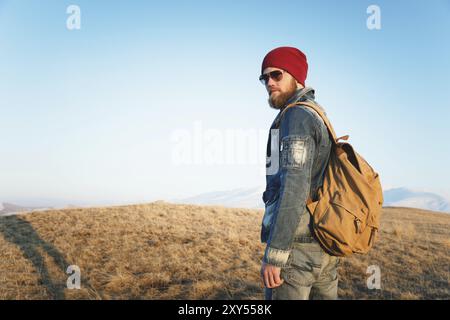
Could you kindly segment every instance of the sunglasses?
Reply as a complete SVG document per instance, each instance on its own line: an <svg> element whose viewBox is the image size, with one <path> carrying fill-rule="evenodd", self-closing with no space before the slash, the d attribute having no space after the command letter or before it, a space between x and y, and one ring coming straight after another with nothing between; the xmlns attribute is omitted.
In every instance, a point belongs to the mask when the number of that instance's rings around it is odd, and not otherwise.
<svg viewBox="0 0 450 320"><path fill-rule="evenodd" d="M283 77L283 73L285 72L278 70L274 70L276 71L269 72L260 76L259 79L263 85L267 85L269 78L270 78L277 82L281 81Z"/></svg>

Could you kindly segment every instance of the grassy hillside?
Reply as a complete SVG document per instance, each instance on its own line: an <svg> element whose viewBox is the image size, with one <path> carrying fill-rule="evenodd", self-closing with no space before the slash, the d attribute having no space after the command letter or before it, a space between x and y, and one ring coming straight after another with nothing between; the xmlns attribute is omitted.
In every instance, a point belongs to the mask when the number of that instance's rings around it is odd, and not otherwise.
<svg viewBox="0 0 450 320"><path fill-rule="evenodd" d="M209 206L181 205L162 202L156 202L143 205L55 210L5 217L0 217L0 299L234 299L262 299L262 284L259 277L260 263L264 247L259 242L260 223L264 210L237 209ZM340 267L339 295L344 299L450 299L450 215L409 208L383 208L381 236L374 249L367 256L354 256L344 260ZM81 290L66 289L66 270L69 265L78 265L81 270ZM381 290L367 290L366 281L369 276L366 272L368 265L379 265L381 272Z"/></svg>

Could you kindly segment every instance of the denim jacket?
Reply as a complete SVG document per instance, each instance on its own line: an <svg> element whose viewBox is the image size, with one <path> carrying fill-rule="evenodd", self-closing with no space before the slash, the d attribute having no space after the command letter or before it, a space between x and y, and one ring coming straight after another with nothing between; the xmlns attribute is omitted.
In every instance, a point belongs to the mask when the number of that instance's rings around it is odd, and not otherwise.
<svg viewBox="0 0 450 320"><path fill-rule="evenodd" d="M306 201L309 195L315 201L317 190L322 184L325 171L329 158L332 143L325 124L319 115L313 109L303 106L296 106L287 110L280 120L280 115L285 106L280 111L271 126L268 138L266 160L266 188L263 194L265 209L261 232L261 242L267 244L263 259L265 263L281 267L286 266L294 239L313 238L310 229L311 217L306 207ZM308 87L297 90L285 105L298 101L308 101L316 104L324 111L314 100L314 89Z"/></svg>

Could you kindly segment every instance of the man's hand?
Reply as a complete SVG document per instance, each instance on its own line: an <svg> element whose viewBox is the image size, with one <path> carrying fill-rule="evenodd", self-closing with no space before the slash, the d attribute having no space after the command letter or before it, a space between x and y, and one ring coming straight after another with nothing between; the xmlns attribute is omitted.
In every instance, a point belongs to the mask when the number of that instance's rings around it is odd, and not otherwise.
<svg viewBox="0 0 450 320"><path fill-rule="evenodd" d="M261 272L261 276L265 287L270 288L274 288L280 286L284 281L285 280L281 279L280 274L281 269L282 268L263 263L262 262Z"/></svg>

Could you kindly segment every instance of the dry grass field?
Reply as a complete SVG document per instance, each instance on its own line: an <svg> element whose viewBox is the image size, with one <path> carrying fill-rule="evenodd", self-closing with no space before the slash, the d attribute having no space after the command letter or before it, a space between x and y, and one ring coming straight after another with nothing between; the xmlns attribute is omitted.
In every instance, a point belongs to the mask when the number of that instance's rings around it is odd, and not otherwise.
<svg viewBox="0 0 450 320"><path fill-rule="evenodd" d="M263 299L262 284L259 277L260 263L264 247L259 241L260 224L263 210L238 209L218 207L175 204L158 201L148 204L110 207L55 210L0 217L0 299ZM340 279L339 292L341 299L450 299L450 215L409 208L383 208L382 232L374 249L366 256L354 256L343 261L339 268ZM81 289L66 289L67 276L66 270L69 265L78 265L81 271ZM379 265L381 272L381 289L368 290L366 283L369 276L366 272L369 265Z"/></svg>

